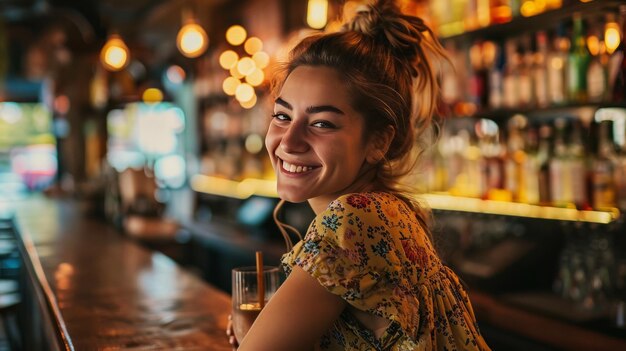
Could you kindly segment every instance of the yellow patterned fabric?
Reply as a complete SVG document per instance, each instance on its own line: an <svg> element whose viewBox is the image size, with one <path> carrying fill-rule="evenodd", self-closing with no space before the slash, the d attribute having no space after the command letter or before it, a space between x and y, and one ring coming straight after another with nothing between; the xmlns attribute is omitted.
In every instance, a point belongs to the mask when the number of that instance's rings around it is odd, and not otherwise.
<svg viewBox="0 0 626 351"><path fill-rule="evenodd" d="M457 276L441 263L424 229L411 210L403 201L391 194L377 192L344 195L332 202L323 213L318 214L310 226L303 240L294 246L293 250L283 256L282 263L288 275L295 264L316 278L329 292L340 296L354 308L385 318L390 322L382 336L377 337L360 323L347 309L318 342L315 350L389 350L396 351L419 350L490 350L479 331L469 299Z"/></svg>

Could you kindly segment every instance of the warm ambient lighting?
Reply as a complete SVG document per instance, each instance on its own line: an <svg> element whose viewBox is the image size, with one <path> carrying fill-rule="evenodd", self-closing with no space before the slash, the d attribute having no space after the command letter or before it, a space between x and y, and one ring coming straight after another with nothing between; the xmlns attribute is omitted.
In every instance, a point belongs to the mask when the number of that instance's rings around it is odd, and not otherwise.
<svg viewBox="0 0 626 351"><path fill-rule="evenodd" d="M250 37L245 41L244 48L246 52L250 55L252 55L260 51L263 47L263 43L259 38L255 37Z"/></svg>
<svg viewBox="0 0 626 351"><path fill-rule="evenodd" d="M276 180L266 180L249 178L245 179L240 182L217 177L202 175L196 175L191 178L191 187L194 191L242 199L246 199L253 195L272 197L278 197L276 190Z"/></svg>
<svg viewBox="0 0 626 351"><path fill-rule="evenodd" d="M161 90L156 88L148 88L143 92L142 96L142 100L146 103L155 103L162 102L163 98L163 94Z"/></svg>
<svg viewBox="0 0 626 351"><path fill-rule="evenodd" d="M105 68L110 71L118 71L124 68L128 65L130 56L128 48L120 36L116 34L111 34L103 47L100 54L100 60Z"/></svg>
<svg viewBox="0 0 626 351"><path fill-rule="evenodd" d="M606 22L605 29L604 40L607 51L609 55L613 53L619 46L620 42L620 33L618 24L613 20Z"/></svg>
<svg viewBox="0 0 626 351"><path fill-rule="evenodd" d="M235 93L235 97L237 101L242 102L247 102L251 100L255 94L254 89L252 86L246 83L242 83L236 88Z"/></svg>
<svg viewBox="0 0 626 351"><path fill-rule="evenodd" d="M605 224L617 220L620 216L619 210L615 208L604 211L584 211L568 208L561 208L500 201L485 200L438 194L423 194L418 197L425 200L429 207L435 210L442 210L512 216L552 220L589 222ZM194 191L230 197L244 199L254 195L270 197L277 197L275 180L268 180L248 178L240 182L221 178L203 175L194 175L191 180L191 187Z"/></svg>
<svg viewBox="0 0 626 351"><path fill-rule="evenodd" d="M520 203L486 200L446 195L434 194L426 194L419 197L424 199L432 209L468 212L501 215L516 216L520 217L569 221L577 221L607 224L619 218L620 214L619 210L615 208L605 211L583 211L570 208L565 208L533 205Z"/></svg>
<svg viewBox="0 0 626 351"><path fill-rule="evenodd" d="M240 45L245 41L247 34L246 30L241 26L239 25L232 25L226 32L226 38L228 43L234 46L236 46Z"/></svg>
<svg viewBox="0 0 626 351"><path fill-rule="evenodd" d="M190 58L195 58L203 54L207 49L209 40L207 34L203 28L191 19L187 19L185 25L179 30L176 41L178 48L183 55Z"/></svg>
<svg viewBox="0 0 626 351"><path fill-rule="evenodd" d="M220 65L223 69L228 70L235 66L238 62L239 58L238 54L235 51L231 50L225 50L227 51L222 52L219 57L219 61Z"/></svg>
<svg viewBox="0 0 626 351"><path fill-rule="evenodd" d="M592 56L597 56L600 52L601 47L600 46L600 42L599 38L595 35L591 35L587 37L586 41L587 47L589 51Z"/></svg>
<svg viewBox="0 0 626 351"><path fill-rule="evenodd" d="M308 0L307 17L307 24L312 28L316 29L320 29L324 27L327 23L328 0Z"/></svg>

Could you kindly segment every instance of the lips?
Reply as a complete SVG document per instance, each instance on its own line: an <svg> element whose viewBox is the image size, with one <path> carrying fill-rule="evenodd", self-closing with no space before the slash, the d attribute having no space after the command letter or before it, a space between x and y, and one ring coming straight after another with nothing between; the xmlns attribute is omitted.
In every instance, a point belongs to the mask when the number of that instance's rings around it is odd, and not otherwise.
<svg viewBox="0 0 626 351"><path fill-rule="evenodd" d="M315 166L297 165L289 163L283 160L281 160L281 166L283 170L292 173L302 173L307 172L317 167Z"/></svg>

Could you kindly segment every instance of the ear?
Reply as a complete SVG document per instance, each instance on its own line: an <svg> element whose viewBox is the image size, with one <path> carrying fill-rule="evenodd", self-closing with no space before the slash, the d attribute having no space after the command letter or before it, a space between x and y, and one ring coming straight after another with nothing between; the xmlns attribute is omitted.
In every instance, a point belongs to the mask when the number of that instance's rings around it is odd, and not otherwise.
<svg viewBox="0 0 626 351"><path fill-rule="evenodd" d="M395 135L395 130L392 126L388 125L384 130L375 132L372 136L367 146L366 161L371 164L376 164L382 160L386 154Z"/></svg>

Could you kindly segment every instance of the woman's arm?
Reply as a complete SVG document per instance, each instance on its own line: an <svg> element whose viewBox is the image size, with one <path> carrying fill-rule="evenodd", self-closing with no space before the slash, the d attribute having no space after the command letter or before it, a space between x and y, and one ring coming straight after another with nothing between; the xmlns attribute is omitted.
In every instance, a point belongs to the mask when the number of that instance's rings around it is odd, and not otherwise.
<svg viewBox="0 0 626 351"><path fill-rule="evenodd" d="M346 302L340 297L329 292L314 278L298 266L294 266L291 273L262 311L248 333L243 340L238 350L266 351L287 351L312 349L314 344L332 325L346 306Z"/></svg>

